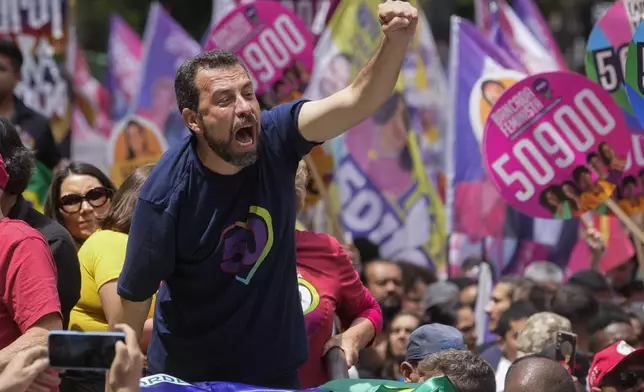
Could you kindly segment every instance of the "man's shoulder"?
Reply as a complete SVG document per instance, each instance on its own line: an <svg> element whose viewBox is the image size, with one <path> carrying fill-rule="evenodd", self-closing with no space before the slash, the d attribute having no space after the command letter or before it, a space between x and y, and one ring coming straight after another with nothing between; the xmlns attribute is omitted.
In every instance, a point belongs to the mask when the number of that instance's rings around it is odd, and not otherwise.
<svg viewBox="0 0 644 392"><path fill-rule="evenodd" d="M0 221L0 237L5 244L14 245L22 241L32 239L46 243L46 240L42 234L36 229L32 227L24 221L15 219L5 218Z"/></svg>
<svg viewBox="0 0 644 392"><path fill-rule="evenodd" d="M300 109L304 103L309 101L305 99L298 99L290 102L277 105L272 108L262 112L261 122L262 128L271 128L280 127L286 125L285 122L293 122L299 114Z"/></svg>
<svg viewBox="0 0 644 392"><path fill-rule="evenodd" d="M190 135L167 150L155 165L152 171L142 187L139 194L140 199L156 205L168 205L173 196L186 182L186 177L190 175L194 170L193 159L191 158L192 140L194 136Z"/></svg>
<svg viewBox="0 0 644 392"><path fill-rule="evenodd" d="M73 244L74 242L68 231L59 223L55 220L39 212L31 207L28 208L26 215L22 219L30 226L40 232L45 239L51 244L55 242L63 241L67 241Z"/></svg>

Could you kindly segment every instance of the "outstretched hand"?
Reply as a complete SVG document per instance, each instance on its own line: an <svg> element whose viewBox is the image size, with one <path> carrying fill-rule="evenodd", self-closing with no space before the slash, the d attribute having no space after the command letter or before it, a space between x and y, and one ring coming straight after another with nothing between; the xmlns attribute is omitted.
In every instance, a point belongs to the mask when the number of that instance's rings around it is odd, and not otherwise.
<svg viewBox="0 0 644 392"><path fill-rule="evenodd" d="M389 38L398 39L403 38L407 39L414 34L418 21L418 11L413 5L405 1L389 0L378 6L378 15L384 34Z"/></svg>

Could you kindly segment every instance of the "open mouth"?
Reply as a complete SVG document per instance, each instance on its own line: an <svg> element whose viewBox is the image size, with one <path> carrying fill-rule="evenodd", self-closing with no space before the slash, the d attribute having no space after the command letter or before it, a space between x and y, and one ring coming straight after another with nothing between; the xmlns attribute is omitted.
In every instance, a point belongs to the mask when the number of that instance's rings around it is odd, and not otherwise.
<svg viewBox="0 0 644 392"><path fill-rule="evenodd" d="M255 142L255 134L253 125L249 125L238 129L234 134L234 139L236 143L238 148L242 150L249 150L254 146Z"/></svg>

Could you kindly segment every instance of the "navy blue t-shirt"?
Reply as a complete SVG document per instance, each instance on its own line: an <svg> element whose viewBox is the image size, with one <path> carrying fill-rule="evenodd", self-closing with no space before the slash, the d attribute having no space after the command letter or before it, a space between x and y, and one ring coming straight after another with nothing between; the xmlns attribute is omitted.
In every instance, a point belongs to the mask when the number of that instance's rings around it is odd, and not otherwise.
<svg viewBox="0 0 644 392"><path fill-rule="evenodd" d="M297 100L262 113L257 163L229 176L214 173L205 167L196 154L196 138L191 135L166 152L156 165L140 192L129 236L125 264L118 281L118 295L132 302L149 299L159 289L155 310L153 335L148 350L148 369L153 373L165 373L187 381L234 381L252 384L293 374L308 357L307 341L297 282L294 238L295 234L296 206L294 180L298 162L315 144L305 140L299 131L297 120L303 101Z"/></svg>

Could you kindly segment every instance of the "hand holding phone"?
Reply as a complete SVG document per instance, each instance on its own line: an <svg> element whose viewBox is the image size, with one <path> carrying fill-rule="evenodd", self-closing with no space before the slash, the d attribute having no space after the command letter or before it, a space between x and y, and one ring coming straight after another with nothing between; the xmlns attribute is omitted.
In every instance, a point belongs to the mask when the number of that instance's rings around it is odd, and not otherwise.
<svg viewBox="0 0 644 392"><path fill-rule="evenodd" d="M34 383L48 387L56 387L60 382L57 376L47 374L46 370L49 365L47 357L47 348L43 346L39 347L33 347L22 351L14 357L0 374L0 389L4 392L22 392L26 390Z"/></svg>
<svg viewBox="0 0 644 392"><path fill-rule="evenodd" d="M556 358L568 371L572 376L576 363L576 354L577 336L576 334L562 331L558 331L556 338Z"/></svg>
<svg viewBox="0 0 644 392"><path fill-rule="evenodd" d="M62 370L75 370L105 372L110 369L116 353L116 347L117 342L124 342L127 335L123 332L88 332L66 331L51 331L48 336L49 360L51 368Z"/></svg>

